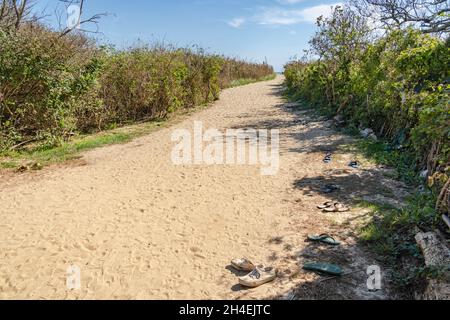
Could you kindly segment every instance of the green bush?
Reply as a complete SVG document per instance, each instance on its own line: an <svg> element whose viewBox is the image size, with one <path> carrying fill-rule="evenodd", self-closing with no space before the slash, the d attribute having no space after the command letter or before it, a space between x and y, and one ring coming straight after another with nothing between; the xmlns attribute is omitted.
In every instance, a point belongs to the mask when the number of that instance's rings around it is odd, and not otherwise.
<svg viewBox="0 0 450 320"><path fill-rule="evenodd" d="M227 88L232 86L233 81L243 79L254 79L256 80L264 78L275 73L272 67L266 63L260 64L247 62L236 59L227 58L223 57L223 65L219 77L219 84L221 88Z"/></svg>
<svg viewBox="0 0 450 320"><path fill-rule="evenodd" d="M380 137L390 140L395 147L402 147L405 152L409 152L415 160L414 165L418 171L427 168L431 175L436 174L441 181L436 186L442 187L447 180L450 161L450 147L449 68L450 64L449 43L439 38L423 34L415 29L394 30L373 42L368 41L360 47L359 52L353 54L353 59L341 64L339 58L333 56L309 62L295 61L285 65L286 86L299 97L316 106L326 106L334 115L339 114L345 118L350 126L361 128L372 128ZM337 25L327 25L335 30Z"/></svg>
<svg viewBox="0 0 450 320"><path fill-rule="evenodd" d="M88 106L96 104L96 97L91 95L90 91L94 88L98 71L100 66L96 57L96 52L86 38L79 36L61 38L56 34L38 26L24 28L18 31L0 31L0 149L29 140L35 139L53 143L69 135L76 127L76 121L73 117L72 111L75 106L80 105Z"/></svg>
<svg viewBox="0 0 450 320"><path fill-rule="evenodd" d="M428 186L432 189L415 193L408 199L406 207L400 209L371 204L375 217L361 230L360 239L368 243L389 262L392 268L395 282L402 287L408 287L415 284L427 270L421 267L407 268L401 263L403 257L416 258L421 255L414 238L418 230L433 231L442 219L438 211L448 212L450 208L450 103L449 68L450 64L449 45L450 41L412 29L391 30L382 36L368 37L361 25L362 20L346 9L336 9L332 17L318 21L319 29L311 42L315 59L311 61L292 61L285 66L286 84L293 98L302 100L334 117L338 114L351 129L372 128L380 139L377 143L369 139L360 141L357 145L359 150L378 163L392 166L397 169L397 177L410 184L414 184L419 181L418 172L426 168L429 176Z"/></svg>
<svg viewBox="0 0 450 320"><path fill-rule="evenodd" d="M258 80L273 74L273 68L265 64L256 64L206 53L201 49L185 49L159 45L138 47L123 51L97 47L85 36L77 34L63 36L37 24L28 23L18 30L0 29L0 151L37 141L45 148L54 146L74 134L102 130L133 122L165 117L180 108L188 108L213 101L219 98L220 90L230 86L233 82L242 78Z"/></svg>

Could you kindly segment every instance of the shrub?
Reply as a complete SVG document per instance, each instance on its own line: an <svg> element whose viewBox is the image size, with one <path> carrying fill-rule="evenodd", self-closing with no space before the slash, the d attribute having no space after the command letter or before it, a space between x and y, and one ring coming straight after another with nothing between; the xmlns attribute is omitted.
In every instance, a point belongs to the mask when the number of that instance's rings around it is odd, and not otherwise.
<svg viewBox="0 0 450 320"><path fill-rule="evenodd" d="M17 31L8 31L0 30L0 127L0 149L29 140L35 139L53 141L64 138L76 128L76 121L73 117L72 111L75 106L81 104L86 106L96 103L96 98L89 94L95 83L96 75L100 67L96 58L96 53L88 39L81 36L72 36L64 38L39 26L34 25L25 27Z"/></svg>
<svg viewBox="0 0 450 320"><path fill-rule="evenodd" d="M431 35L427 35L411 28L404 30L393 30L377 40L359 47L358 51L349 62L333 55L311 62L294 61L285 66L286 85L299 97L308 101L314 105L327 106L332 113L344 116L350 126L362 128L371 127L378 135L391 141L394 146L404 148L404 151L411 153L415 161L414 166L418 171L426 167L431 175L439 176L440 182L435 185L438 193L448 179L450 160L450 125L449 100L450 84L448 83L450 62L449 43ZM331 24L332 20L322 28L331 28L335 33L341 25ZM328 43L328 32L323 41ZM323 30L316 37L323 37Z"/></svg>
<svg viewBox="0 0 450 320"><path fill-rule="evenodd" d="M162 45L144 46L118 51L108 48L99 48L85 36L76 33L63 36L35 23L26 23L20 29L0 28L0 151L24 145L34 140L46 147L52 147L73 134L95 131L138 121L164 117L180 108L188 108L218 99L220 90L229 86L236 80L245 78L258 80L272 74L274 69L266 64L256 64L207 53L200 49L176 48Z"/></svg>
<svg viewBox="0 0 450 320"><path fill-rule="evenodd" d="M312 43L316 59L311 61L292 61L285 66L286 85L295 98L303 100L333 116L338 115L346 121L350 128L372 128L382 140L375 143L368 139L360 142L357 147L377 162L396 167L398 177L409 183L418 181L418 171L427 168L429 177L428 186L432 191L417 192L408 199L406 208L398 209L372 205L376 217L361 230L360 238L372 245L393 267L396 283L402 286L414 285L420 275L415 269L407 268L400 262L405 255L411 258L421 255L414 239L417 229L431 232L441 221L439 211L448 212L450 208L450 99L449 68L450 64L449 41L413 29L393 30L370 41L365 36L359 37L362 27L357 27L360 20L347 17L354 17L352 13L345 14L338 8L331 18L319 20L319 30ZM352 43L356 45L352 51L348 49Z"/></svg>

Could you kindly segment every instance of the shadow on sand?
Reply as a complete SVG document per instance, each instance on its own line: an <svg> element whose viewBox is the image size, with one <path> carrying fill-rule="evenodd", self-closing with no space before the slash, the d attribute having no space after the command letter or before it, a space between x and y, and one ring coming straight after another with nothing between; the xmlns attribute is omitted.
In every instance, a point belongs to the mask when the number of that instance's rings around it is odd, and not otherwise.
<svg viewBox="0 0 450 320"><path fill-rule="evenodd" d="M266 297L270 299L309 299L329 300L406 298L406 296L394 294L390 287L387 273L383 273L383 290L372 292L367 285L367 268L373 264L383 266L382 262L360 243L357 229L353 228L355 221L363 219L375 219L369 211L352 210L352 212L344 214L336 213L340 220L338 224L322 225L311 217L311 226L324 233L336 235L338 239L351 239L338 246L330 246L308 242L302 250L296 251L294 245L279 237L270 240L268 244L281 246L286 253L283 257L273 254L268 257L269 261L289 260L297 266L297 270L280 270L278 281L294 281L298 284L292 289L276 296ZM400 182L390 179L383 168L367 168L353 169L349 167L341 170L325 170L322 175L297 178L292 187L297 190L301 190L304 196L311 197L319 195L326 197L330 201L343 203L351 207L358 205L361 201L387 203L393 206L401 206L403 198L409 194L409 190ZM342 145L350 143L355 139L335 132L329 119L311 116L312 112L280 103L278 107L285 112L289 112L293 116L288 119L273 118L273 120L253 121L245 123L245 127L265 129L288 129L281 139L294 139L299 142L299 148L281 149L280 153L339 153ZM322 262L336 264L343 268L345 275L341 277L332 277L320 275L302 270L302 265L307 262ZM284 89L282 85L271 85L271 95L282 96ZM325 193L323 187L328 184L336 185L339 189L330 193ZM233 290L243 290L236 286ZM318 214L324 214L318 209Z"/></svg>

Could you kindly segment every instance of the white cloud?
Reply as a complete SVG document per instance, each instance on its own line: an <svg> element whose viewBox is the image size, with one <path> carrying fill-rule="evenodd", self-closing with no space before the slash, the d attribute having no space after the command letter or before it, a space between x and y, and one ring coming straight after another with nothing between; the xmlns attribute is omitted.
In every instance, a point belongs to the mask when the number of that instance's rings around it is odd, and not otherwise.
<svg viewBox="0 0 450 320"><path fill-rule="evenodd" d="M287 5L295 4L305 1L303 0L278 0L276 1L282 4L289 4Z"/></svg>
<svg viewBox="0 0 450 320"><path fill-rule="evenodd" d="M320 5L308 8L302 10L302 14L305 21L315 23L318 17L322 16L326 17L330 15L331 15L332 11L331 7L341 6L344 4L340 3L336 3L331 5Z"/></svg>
<svg viewBox="0 0 450 320"><path fill-rule="evenodd" d="M234 28L238 28L243 24L244 24L246 20L244 19L246 18L235 18L227 22L228 24L229 25Z"/></svg>
<svg viewBox="0 0 450 320"><path fill-rule="evenodd" d="M332 7L342 5L342 3L334 3L336 4L319 5L303 9L286 9L278 7L267 8L263 8L261 13L256 15L255 19L259 24L264 25L289 25L296 24L304 22L315 23L317 18L321 16L329 16L332 11ZM282 0L285 1L297 1L295 0Z"/></svg>

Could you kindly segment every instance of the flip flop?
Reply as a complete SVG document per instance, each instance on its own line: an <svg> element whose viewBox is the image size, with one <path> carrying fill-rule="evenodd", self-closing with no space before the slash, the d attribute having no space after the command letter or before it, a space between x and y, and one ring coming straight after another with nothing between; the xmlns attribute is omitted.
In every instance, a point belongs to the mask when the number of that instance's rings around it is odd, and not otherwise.
<svg viewBox="0 0 450 320"><path fill-rule="evenodd" d="M243 277L239 277L239 284L246 287L255 288L267 283L274 281L277 277L276 272L273 268L267 268L265 269L257 267L249 274Z"/></svg>
<svg viewBox="0 0 450 320"><path fill-rule="evenodd" d="M316 272L322 274L323 274L334 276L341 276L344 274L343 270L339 266L331 264L325 263L306 263L303 267L304 270Z"/></svg>
<svg viewBox="0 0 450 320"><path fill-rule="evenodd" d="M353 168L354 169L359 169L360 165L358 161L353 161L349 163L349 167Z"/></svg>
<svg viewBox="0 0 450 320"><path fill-rule="evenodd" d="M351 210L346 206L340 203L335 203L335 204L329 207L324 208L323 210L326 212L347 212Z"/></svg>
<svg viewBox="0 0 450 320"><path fill-rule="evenodd" d="M249 259L243 258L241 259L235 259L231 261L231 265L237 270L240 271L244 271L248 272L253 271L256 267Z"/></svg>
<svg viewBox="0 0 450 320"><path fill-rule="evenodd" d="M316 235L309 235L308 238L309 241L318 242L324 243L330 245L337 246L341 244L339 241L337 241L332 237L326 234L322 234L318 236Z"/></svg>
<svg viewBox="0 0 450 320"><path fill-rule="evenodd" d="M333 206L334 206L334 204L336 203L332 202L328 201L330 202L326 202L322 205L317 206L318 209L322 209L329 208Z"/></svg>
<svg viewBox="0 0 450 320"><path fill-rule="evenodd" d="M332 156L333 156L332 152L328 151L327 151L324 158L323 162L327 164L331 163L332 161Z"/></svg>
<svg viewBox="0 0 450 320"><path fill-rule="evenodd" d="M332 157L330 156L326 156L323 161L324 163L328 164L332 162Z"/></svg>

